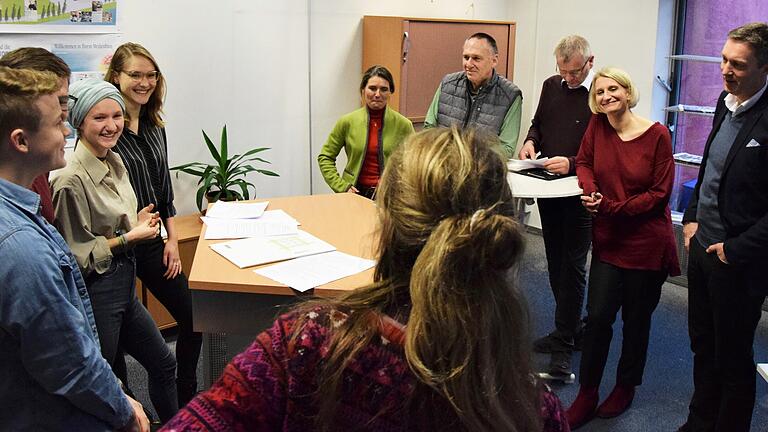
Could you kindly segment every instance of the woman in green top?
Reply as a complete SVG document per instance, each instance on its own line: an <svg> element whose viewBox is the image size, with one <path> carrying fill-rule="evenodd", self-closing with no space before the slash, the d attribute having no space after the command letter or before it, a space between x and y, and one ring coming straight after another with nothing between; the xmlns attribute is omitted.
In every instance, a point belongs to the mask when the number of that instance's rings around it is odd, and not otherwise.
<svg viewBox="0 0 768 432"><path fill-rule="evenodd" d="M374 65L363 74L360 86L361 98L365 106L341 117L337 122L318 156L318 163L323 176L328 186L336 192L351 192L372 198L387 159L393 150L403 142L406 137L414 132L412 122L387 106L388 99L395 90L394 80L390 72L384 66ZM336 159L343 146L348 162L340 176L336 166Z"/></svg>

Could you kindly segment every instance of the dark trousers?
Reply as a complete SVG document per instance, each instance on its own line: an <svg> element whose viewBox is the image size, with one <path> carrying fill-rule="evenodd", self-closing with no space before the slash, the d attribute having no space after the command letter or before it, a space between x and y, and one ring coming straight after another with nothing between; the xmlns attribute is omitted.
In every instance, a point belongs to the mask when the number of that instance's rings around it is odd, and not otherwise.
<svg viewBox="0 0 768 432"><path fill-rule="evenodd" d="M593 256L590 269L589 286L587 305L587 319L584 336L580 369L580 382L582 386L596 387L600 385L608 355L613 334L612 327L618 311L622 309L623 339L621 354L617 370L616 383L627 386L636 386L641 384L646 361L652 315L660 299L661 288L668 274L664 271L624 269L601 261Z"/></svg>
<svg viewBox="0 0 768 432"><path fill-rule="evenodd" d="M555 334L572 348L573 337L581 324L581 315L586 283L586 261L591 241L591 217L581 204L579 196L561 198L537 199L540 214L548 268L549 280L556 304L555 313Z"/></svg>
<svg viewBox="0 0 768 432"><path fill-rule="evenodd" d="M691 401L688 422L691 431L749 431L755 399L756 382L756 370L753 355L753 344L755 333L761 314L761 306L765 297L761 295L751 295L746 287L743 271L737 267L722 263L715 254L707 254L705 249L694 237L690 244L688 269L689 333L694 359L694 393Z"/></svg>
<svg viewBox="0 0 768 432"><path fill-rule="evenodd" d="M196 390L197 384L196 372L202 344L202 334L193 330L192 302L186 275L182 272L174 279L167 279L163 276L167 269L163 264L164 243L160 237L139 245L135 248L137 276L148 289L171 314L178 324L178 336L176 344L176 356L179 368L177 373L180 397L191 391L193 395ZM182 401L186 403L189 399L184 397Z"/></svg>
<svg viewBox="0 0 768 432"><path fill-rule="evenodd" d="M151 401L162 421L168 421L178 410L175 375L176 369L176 362L150 315L135 295L135 265L133 259L125 255L113 257L111 268L105 273L100 275L93 273L85 280L94 313L102 354L109 364L113 366L118 347L118 343L146 369L149 380L149 393Z"/></svg>

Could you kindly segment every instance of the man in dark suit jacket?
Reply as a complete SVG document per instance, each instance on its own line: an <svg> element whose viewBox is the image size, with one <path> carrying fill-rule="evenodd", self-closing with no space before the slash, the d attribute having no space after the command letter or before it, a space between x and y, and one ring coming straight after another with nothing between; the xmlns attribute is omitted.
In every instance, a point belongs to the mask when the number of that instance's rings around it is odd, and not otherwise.
<svg viewBox="0 0 768 432"><path fill-rule="evenodd" d="M764 268L768 262L768 90L768 23L751 23L732 30L722 50L721 72L724 80L724 90L718 101L712 130L707 141L696 188L683 220L686 246L689 250L688 278L689 288L689 332L694 359L694 390L687 422L679 431L749 431L754 406L756 373L753 355L753 341L763 302L768 291L768 279Z"/></svg>

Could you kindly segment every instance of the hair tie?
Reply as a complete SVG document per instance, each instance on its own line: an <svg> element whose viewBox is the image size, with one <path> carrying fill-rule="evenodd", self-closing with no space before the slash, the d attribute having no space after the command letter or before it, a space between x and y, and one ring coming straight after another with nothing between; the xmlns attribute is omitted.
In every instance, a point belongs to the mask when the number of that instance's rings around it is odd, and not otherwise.
<svg viewBox="0 0 768 432"><path fill-rule="evenodd" d="M474 228L474 226L478 219L484 215L486 211L485 209L479 209L473 213L470 219L470 221L469 228L471 232Z"/></svg>

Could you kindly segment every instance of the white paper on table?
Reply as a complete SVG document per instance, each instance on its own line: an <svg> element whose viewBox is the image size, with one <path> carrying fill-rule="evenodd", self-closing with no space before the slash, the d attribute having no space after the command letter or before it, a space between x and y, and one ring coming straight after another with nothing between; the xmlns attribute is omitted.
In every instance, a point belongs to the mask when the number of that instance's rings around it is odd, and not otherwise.
<svg viewBox="0 0 768 432"><path fill-rule="evenodd" d="M334 246L304 231L299 230L296 234L291 235L247 238L209 245L213 250L240 268L244 268L257 265L337 250Z"/></svg>
<svg viewBox="0 0 768 432"><path fill-rule="evenodd" d="M205 223L207 228L204 237L207 240L222 239L234 239L293 234L298 233L298 227L295 220L262 220L262 218L252 219L221 219L202 217L203 222Z"/></svg>
<svg viewBox="0 0 768 432"><path fill-rule="evenodd" d="M298 225L302 224L281 209L277 209L275 210L271 210L265 211L259 219L263 221L277 222L290 223L288 222Z"/></svg>
<svg viewBox="0 0 768 432"><path fill-rule="evenodd" d="M357 257L337 251L298 258L252 271L258 274L269 278L302 292L327 283L367 270L375 265L375 261Z"/></svg>
<svg viewBox="0 0 768 432"><path fill-rule="evenodd" d="M768 363L759 363L761 364L757 364L757 369L760 375L767 381L768 381Z"/></svg>
<svg viewBox="0 0 768 432"><path fill-rule="evenodd" d="M542 168L544 164L548 159L547 156L539 159L524 159L526 160L512 159L508 160L508 169L512 171L519 171L527 169L536 168Z"/></svg>
<svg viewBox="0 0 768 432"><path fill-rule="evenodd" d="M246 203L234 201L230 202L222 201L217 201L206 211L206 217L212 218L231 219L259 218L264 212L270 202Z"/></svg>

